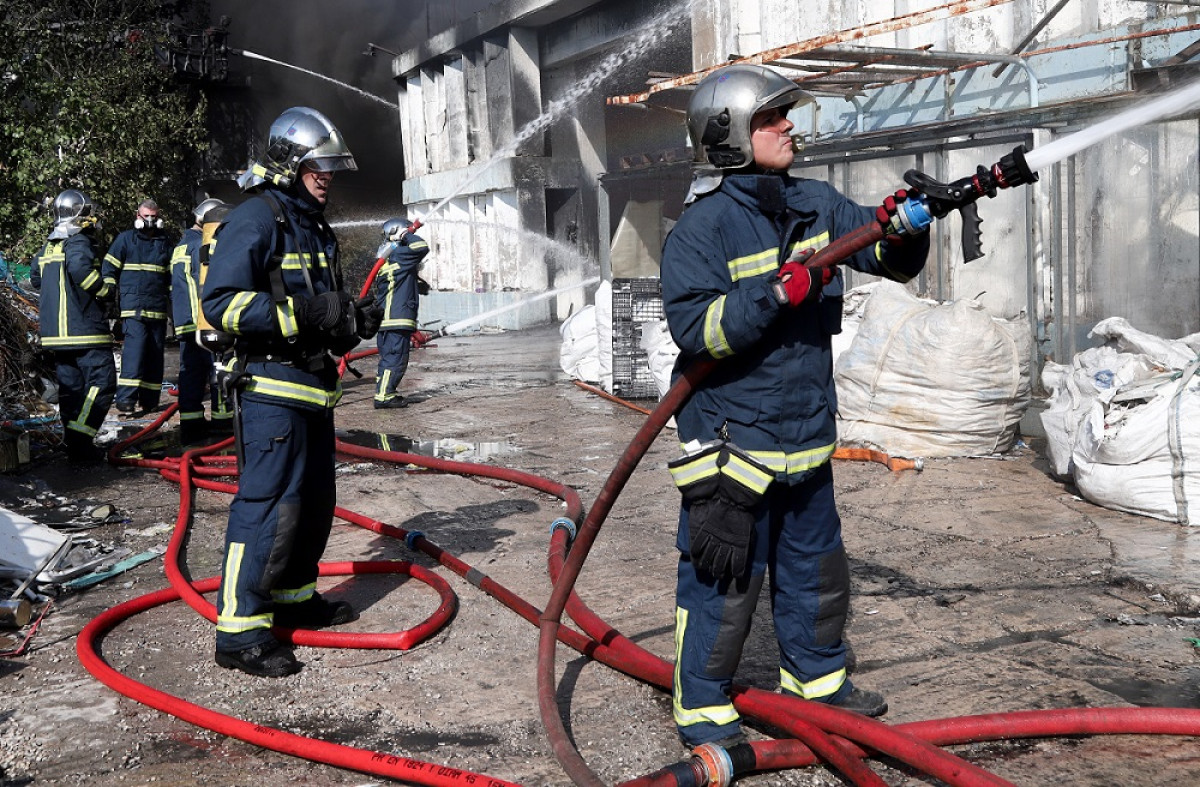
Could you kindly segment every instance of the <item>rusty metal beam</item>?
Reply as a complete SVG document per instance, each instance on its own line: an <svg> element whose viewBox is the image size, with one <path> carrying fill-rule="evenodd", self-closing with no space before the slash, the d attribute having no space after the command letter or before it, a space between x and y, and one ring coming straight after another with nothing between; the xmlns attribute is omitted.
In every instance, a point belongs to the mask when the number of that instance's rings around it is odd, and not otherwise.
<svg viewBox="0 0 1200 787"><path fill-rule="evenodd" d="M892 32L969 13L1012 2L1012 0L957 0L928 10L901 15L889 19L823 35L804 41L765 51L749 57L738 59L653 85L649 90L631 95L610 97L606 103L613 105L642 103L655 93L696 83L709 73L732 63L759 64L816 50L829 45L856 40L883 33Z"/></svg>

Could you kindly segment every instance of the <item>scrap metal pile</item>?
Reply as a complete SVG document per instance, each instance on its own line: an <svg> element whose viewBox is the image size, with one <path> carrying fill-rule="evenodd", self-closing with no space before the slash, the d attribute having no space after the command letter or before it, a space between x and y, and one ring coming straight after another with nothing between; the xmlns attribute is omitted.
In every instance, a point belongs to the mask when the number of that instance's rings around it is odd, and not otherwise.
<svg viewBox="0 0 1200 787"><path fill-rule="evenodd" d="M45 388L44 380L53 380L55 376L52 362L48 354L43 352L37 342L38 314L36 298L15 287L0 287L0 417L5 421L15 421L49 413L51 409L42 398Z"/></svg>

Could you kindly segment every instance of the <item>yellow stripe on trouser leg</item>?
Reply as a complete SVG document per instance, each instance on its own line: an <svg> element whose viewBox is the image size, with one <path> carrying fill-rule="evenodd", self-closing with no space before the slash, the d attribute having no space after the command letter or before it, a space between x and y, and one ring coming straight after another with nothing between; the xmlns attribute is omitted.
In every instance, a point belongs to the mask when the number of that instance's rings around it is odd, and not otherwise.
<svg viewBox="0 0 1200 787"><path fill-rule="evenodd" d="M848 677L844 668L804 683L783 669L780 670L781 686L784 691L811 700L817 700L831 696L837 692L845 682Z"/></svg>
<svg viewBox="0 0 1200 787"><path fill-rule="evenodd" d="M258 629L269 629L273 621L272 614L263 614L245 617L238 615L236 590L245 549L245 544L235 542L230 544L224 572L217 623L218 630L229 633L241 633Z"/></svg>
<svg viewBox="0 0 1200 787"><path fill-rule="evenodd" d="M705 723L717 725L726 725L740 721L740 715L731 703L697 708L684 708L681 699L682 692L679 672L685 631L687 627L688 610L676 607L674 692L673 696L673 715L677 726L682 727Z"/></svg>

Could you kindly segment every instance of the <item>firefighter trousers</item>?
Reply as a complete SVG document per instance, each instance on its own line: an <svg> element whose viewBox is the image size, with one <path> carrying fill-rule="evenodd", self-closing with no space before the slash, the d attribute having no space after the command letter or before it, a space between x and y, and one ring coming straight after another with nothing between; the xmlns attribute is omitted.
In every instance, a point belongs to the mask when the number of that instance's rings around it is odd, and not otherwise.
<svg viewBox="0 0 1200 787"><path fill-rule="evenodd" d="M407 330L380 330L376 337L379 359L374 400L378 403L386 402L396 396L398 387L406 372L410 360L412 332Z"/></svg>
<svg viewBox="0 0 1200 787"><path fill-rule="evenodd" d="M678 565L673 710L680 737L691 746L723 739L739 732L741 720L728 695L741 657L764 580L769 576L771 608L780 658L780 680L784 692L819 701L829 701L844 695L851 687L845 672L845 648L842 638L849 602L849 572L835 503L831 465L826 463L800 484L772 483L760 505L756 522L753 564L745 577L720 580L695 568L688 554L688 513L686 505L681 511L678 545L682 554Z"/></svg>
<svg viewBox="0 0 1200 787"><path fill-rule="evenodd" d="M231 505L225 541L225 555L219 595L216 646L218 651L235 651L268 642L276 603L302 603L315 593L318 564L329 537L335 503L334 451L335 441L332 410L313 411L250 400L242 402L239 418L243 462L236 496Z"/></svg>
<svg viewBox="0 0 1200 787"><path fill-rule="evenodd" d="M77 445L91 445L112 404L117 385L115 362L111 346L72 350L55 350L54 355L57 376L60 417L68 446Z"/></svg>
<svg viewBox="0 0 1200 787"><path fill-rule="evenodd" d="M166 320L137 317L125 317L122 322L124 337L121 368L115 402L121 407L155 410L158 406L163 382Z"/></svg>
<svg viewBox="0 0 1200 787"><path fill-rule="evenodd" d="M179 336L180 348L178 391L179 416L181 424L204 421L204 396L207 388L210 398L211 417L216 421L231 416L218 386L213 384L214 370L214 357L212 353L196 343L194 333L186 333Z"/></svg>

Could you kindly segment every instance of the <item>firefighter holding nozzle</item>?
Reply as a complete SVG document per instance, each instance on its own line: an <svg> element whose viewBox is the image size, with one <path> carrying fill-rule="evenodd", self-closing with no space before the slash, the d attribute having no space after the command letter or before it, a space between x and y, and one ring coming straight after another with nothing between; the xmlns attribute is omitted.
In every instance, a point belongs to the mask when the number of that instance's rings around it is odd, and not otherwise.
<svg viewBox="0 0 1200 787"><path fill-rule="evenodd" d="M779 652L782 692L873 717L887 712L883 695L854 686L849 678L843 633L849 606L849 568L835 503L831 459L836 443L836 398L832 370L831 335L841 331L843 279L837 268L807 268L803 261L835 238L875 219L889 228L905 192L897 192L877 208L858 205L824 182L789 176L794 154L788 110L814 100L789 80L764 66L732 65L713 72L698 84L688 107L688 130L698 159L688 206L664 244L661 275L665 315L681 352L675 375L698 357L720 360L676 415L684 455L669 465L682 497L679 527L673 714L680 736L690 747L710 743L728 747L746 740L729 693L766 573L770 573L771 603ZM903 238L890 231L886 240L845 260L853 269L903 282L922 271L930 244L926 233Z"/></svg>
<svg viewBox="0 0 1200 787"><path fill-rule="evenodd" d="M335 173L357 167L341 134L323 113L297 106L284 112L271 125L266 153L238 181L253 196L233 210L218 230L200 300L207 321L233 338L234 356L227 381L234 395L240 466L239 487L230 509L219 598L215 657L217 664L259 676L283 677L303 668L291 649L273 636L271 626L316 628L354 621L359 615L347 602L324 599L316 590L318 564L331 530L335 499L333 410L342 394L335 356L342 356L378 329L379 312L372 305L355 301L344 289L337 240L323 214Z"/></svg>

